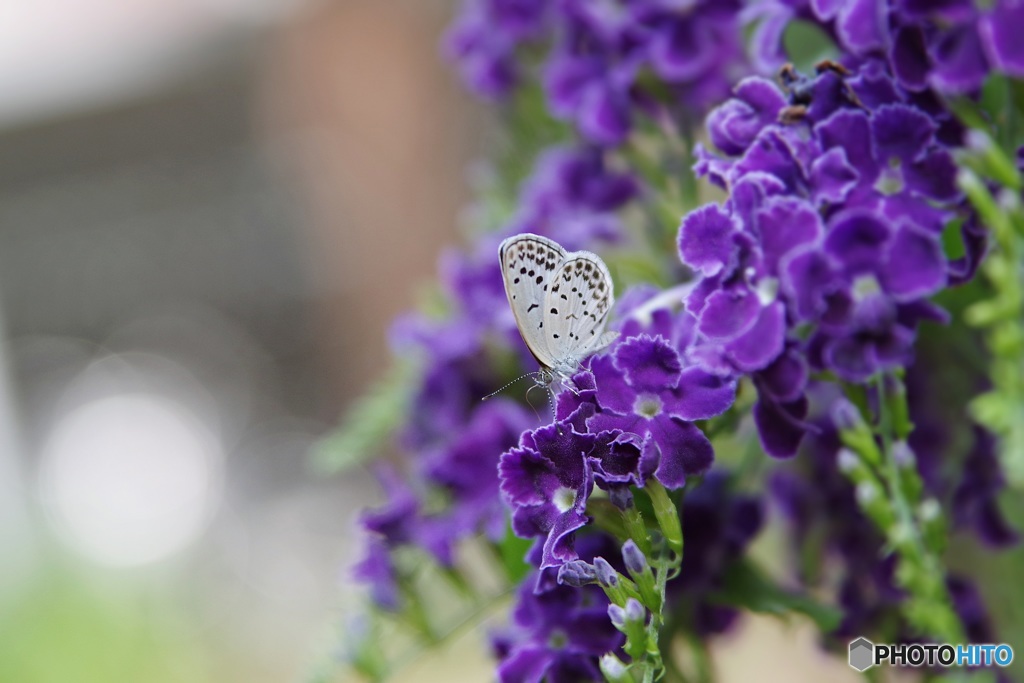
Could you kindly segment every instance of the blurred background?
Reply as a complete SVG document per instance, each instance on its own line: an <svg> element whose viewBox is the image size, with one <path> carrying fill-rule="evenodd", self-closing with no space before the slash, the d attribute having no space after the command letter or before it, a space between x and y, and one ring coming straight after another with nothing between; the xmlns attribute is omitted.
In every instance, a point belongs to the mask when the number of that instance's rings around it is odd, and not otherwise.
<svg viewBox="0 0 1024 683"><path fill-rule="evenodd" d="M438 39L452 8L447 0L42 0L0 3L0 592L0 680L7 682L302 681L327 654L351 596L344 572L361 551L354 518L378 494L369 476L320 479L309 471L309 447L335 425L348 402L387 366L387 320L412 304L414 285L432 275L439 247L454 240L457 213L467 198L464 169L484 149L486 128L439 57Z"/></svg>

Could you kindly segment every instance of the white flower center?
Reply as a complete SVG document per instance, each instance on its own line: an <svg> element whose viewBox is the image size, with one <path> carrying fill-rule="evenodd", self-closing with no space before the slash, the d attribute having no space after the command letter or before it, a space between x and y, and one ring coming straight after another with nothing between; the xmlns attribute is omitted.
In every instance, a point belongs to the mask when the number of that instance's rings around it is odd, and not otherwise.
<svg viewBox="0 0 1024 683"><path fill-rule="evenodd" d="M548 640L549 647L554 650L560 650L566 647L569 642L569 638L565 631L561 629L554 629L551 633Z"/></svg>
<svg viewBox="0 0 1024 683"><path fill-rule="evenodd" d="M859 302L882 291L877 279L872 275L862 275L854 281L852 289L854 299Z"/></svg>
<svg viewBox="0 0 1024 683"><path fill-rule="evenodd" d="M576 501L577 496L577 492L573 489L561 486L553 493L552 501L558 511L564 513L572 509Z"/></svg>
<svg viewBox="0 0 1024 683"><path fill-rule="evenodd" d="M762 306L768 306L776 300L779 287L779 283L777 278L767 277L761 280L755 287L755 291Z"/></svg>
<svg viewBox="0 0 1024 683"><path fill-rule="evenodd" d="M635 414L641 415L647 418L653 418L661 413L663 405L661 399L656 395L644 393L637 396L633 409Z"/></svg>
<svg viewBox="0 0 1024 683"><path fill-rule="evenodd" d="M902 192L905 184L899 159L894 157L890 162L889 167L882 170L875 184L875 189L881 194L890 196Z"/></svg>

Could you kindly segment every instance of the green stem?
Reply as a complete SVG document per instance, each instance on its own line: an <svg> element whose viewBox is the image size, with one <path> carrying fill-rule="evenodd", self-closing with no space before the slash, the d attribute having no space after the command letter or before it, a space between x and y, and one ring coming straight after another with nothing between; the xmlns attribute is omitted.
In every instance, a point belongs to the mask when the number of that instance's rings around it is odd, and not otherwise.
<svg viewBox="0 0 1024 683"><path fill-rule="evenodd" d="M896 526L887 533L900 556L901 565L896 576L910 594L907 615L909 622L924 633L952 643L964 642L962 627L954 611L945 581L944 567L936 556L926 545L911 504L906 497L908 486L902 478L920 476L910 467L905 474L894 456L893 443L893 426L890 399L886 386L886 376L882 373L876 377L875 386L878 396L878 431L882 442L883 476L896 516ZM897 392L896 401L906 402L905 392Z"/></svg>

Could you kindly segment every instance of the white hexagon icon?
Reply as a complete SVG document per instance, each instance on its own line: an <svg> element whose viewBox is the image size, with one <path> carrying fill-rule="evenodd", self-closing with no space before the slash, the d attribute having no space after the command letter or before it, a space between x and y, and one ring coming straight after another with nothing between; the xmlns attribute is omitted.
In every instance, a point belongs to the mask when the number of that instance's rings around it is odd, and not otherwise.
<svg viewBox="0 0 1024 683"><path fill-rule="evenodd" d="M873 643L865 638L861 637L849 643L849 665L861 673L873 665L873 653L874 647Z"/></svg>

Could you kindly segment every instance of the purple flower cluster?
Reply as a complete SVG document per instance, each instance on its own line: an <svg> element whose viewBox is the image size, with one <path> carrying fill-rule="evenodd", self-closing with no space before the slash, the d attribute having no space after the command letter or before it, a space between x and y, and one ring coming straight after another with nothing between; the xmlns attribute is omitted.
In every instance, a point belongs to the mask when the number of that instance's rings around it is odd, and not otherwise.
<svg viewBox="0 0 1024 683"><path fill-rule="evenodd" d="M701 485L686 495L682 511L685 552L679 576L667 585L671 612L686 623L689 629L701 636L709 636L725 632L733 625L739 614L738 609L710 601L707 596L723 589L724 578L733 564L743 558L748 546L760 531L764 520L762 501L756 496L736 492L731 476L724 470L714 469L704 478Z"/></svg>
<svg viewBox="0 0 1024 683"><path fill-rule="evenodd" d="M408 479L418 483L418 489L391 470L382 470L380 476L387 499L384 507L363 514L363 526L373 534L366 558L355 569L355 576L371 585L374 601L384 609L398 609L400 602L396 582L396 569L388 552L403 546L413 546L428 552L443 566L453 565L453 545L460 539L481 532L493 540L501 539L506 527L506 515L498 490L497 464L500 453L518 439L521 432L533 423L532 417L522 406L506 400L494 400L475 411L466 426L419 452L416 476ZM424 502L433 494L444 494L449 502L442 510L427 510Z"/></svg>
<svg viewBox="0 0 1024 683"><path fill-rule="evenodd" d="M507 232L511 234L526 232L555 237L567 250L574 250L599 241L612 242L622 240L624 229L616 212L641 194L641 184L631 172L612 168L606 151L598 147L583 145L575 147L553 147L541 154L524 186L516 213ZM493 262L493 252L488 255Z"/></svg>
<svg viewBox="0 0 1024 683"><path fill-rule="evenodd" d="M982 10L969 0L755 0L467 0L447 43L466 81L483 96L499 99L531 81L541 85L549 115L570 123L581 139L543 151L520 193L517 210L499 234L480 236L468 252L447 253L440 270L448 309L444 316L408 315L393 327L395 354L422 360L399 443L411 457L405 471L380 470L387 503L362 518L371 536L366 557L354 570L382 609L400 610L410 585L395 549L414 547L453 569L456 542L475 534L501 545L508 528L534 542L508 631L493 639L501 682L602 680L599 658L609 652L642 668L629 628L664 604L669 624L706 636L726 631L738 613L721 602L727 579L764 523L760 499L736 492L729 474L711 468L715 456L707 424L729 426L739 380L749 376L758 395L752 413L764 449L775 457L805 456L775 472L770 487L801 551L825 537L825 552L840 559L838 600L846 616L835 635L864 635L900 622L896 556L883 556L884 539L842 468L844 452L833 424L808 415L835 400L841 382L863 384L882 373L906 368L914 433L900 447L920 473L927 495L950 510L953 523L998 548L1018 539L994 501L1004 484L988 434L974 429L970 451L951 457L948 405L935 405L930 373L913 366L919 327L948 317L930 298L971 278L985 249L985 234L958 188L954 151L965 133L942 99L946 94L974 94L992 69L1024 77L1024 50L1014 41L1013 26L1024 23L1024 0L997 0ZM621 209L649 193L618 150L645 117L667 129L690 128L714 104L704 123L713 151L697 147L695 172L725 191L726 199L687 212L678 230L678 258L694 278L667 291L637 286L620 298L609 325L620 333L612 345L587 359L556 400L551 424L517 400L479 400L523 372L537 369L507 303L496 251L501 238L524 231L550 237L571 251L626 240ZM740 31L753 23L753 63L773 73L783 66L782 34L795 19L813 22L831 36L843 57L806 76L784 67L778 83L747 72ZM968 579L951 576L948 588L971 638L988 637L985 609ZM685 555L664 596L649 600L654 576L671 553L648 558L638 549L679 548L674 504L681 504ZM943 234L959 221L965 256L954 260L945 253ZM619 572L641 599L615 593Z"/></svg>
<svg viewBox="0 0 1024 683"><path fill-rule="evenodd" d="M782 48L782 34L793 19L803 19L821 25L846 53L859 58L883 58L901 87L913 93L931 89L950 94L968 94L977 91L991 71L999 71L1014 77L1024 76L1024 52L1014 30L1024 22L1024 4L1018 0L997 0L986 8L972 0L892 0L885 2L870 0L776 0L755 4L751 14L759 20L752 42L756 63L767 73L779 69L786 61Z"/></svg>
<svg viewBox="0 0 1024 683"><path fill-rule="evenodd" d="M842 564L836 594L845 617L834 635L842 637L871 632L896 610L903 595L894 582L895 555L884 556L881 552L884 541L881 533L861 511L855 496L854 487L840 469L838 461L841 446L836 430L825 422L808 439L802 456L797 462L801 467L775 472L770 482L771 495L790 525L794 557L801 557L803 551L818 538L825 538L826 547L811 549L814 559L808 567L798 567L801 580L812 584L821 581L819 573L824 555L838 557Z"/></svg>
<svg viewBox="0 0 1024 683"><path fill-rule="evenodd" d="M813 565L801 569L801 580L816 584L824 553L838 559L839 581L837 596L845 617L834 635L841 639L871 632L894 621L905 595L895 582L896 556L885 552L885 538L861 510L854 486L842 470L843 448L832 420L816 420L817 429L807 438L799 458L786 469L775 472L770 482L771 495L789 525L795 557L814 557ZM907 373L907 395L911 421L916 425L907 443L900 447L902 466L914 465L921 476L925 494L950 512L953 529L976 537L983 545L996 549L1013 546L1020 537L1000 511L996 498L1006 486L993 453L991 435L958 419L964 407L950 396L963 395L964 371L942 376L929 357L914 364ZM950 575L947 582L953 602L971 642L984 642L991 634L987 612L972 582L967 577ZM912 635L907 629L889 635L907 640ZM815 400L827 408L830 397L821 394Z"/></svg>
<svg viewBox="0 0 1024 683"><path fill-rule="evenodd" d="M511 615L512 626L492 637L492 646L499 664L497 679L503 683L538 683L545 680L554 683L571 683L603 680L598 664L598 658L607 653L619 651L625 639L608 618L609 600L598 585L569 586L541 580L542 572L536 572L524 581L518 593L517 603ZM581 561L590 562L604 555L616 560L619 554L614 540L604 534L592 534L580 540ZM614 570L604 561L610 572ZM543 586L536 591L534 585Z"/></svg>
<svg viewBox="0 0 1024 683"><path fill-rule="evenodd" d="M616 540L603 532L589 531L580 538L577 560L562 565L556 584L552 570L541 570L525 581L512 614L512 628L493 639L499 662L499 680L508 682L604 680L598 669L598 658L607 652L621 656L622 634L613 627L613 620L622 619L621 608L611 606L600 585L615 586L631 560L642 565L646 560L630 556L638 552L635 545L628 544L622 549ZM668 583L667 599L670 609L682 626L703 637L725 632L735 621L737 610L711 601L708 596L723 588L723 579L733 564L742 558L747 547L760 530L763 519L761 501L754 496L736 493L729 473L716 469L707 474L701 486L684 498L682 514L687 547L678 576Z"/></svg>
<svg viewBox="0 0 1024 683"><path fill-rule="evenodd" d="M946 258L940 237L947 222L961 211L953 156L938 136L939 124L886 71L884 63L869 60L850 73L838 65L823 65L816 76L808 79L790 72L784 89L756 76L739 83L733 98L709 114L707 132L721 154L702 153L696 170L730 193L726 203L703 206L684 217L679 234L680 256L701 278L687 305L698 318L699 343L694 355L710 370L751 375L760 393L755 415L765 449L775 456L792 456L804 431L805 391L810 371L830 372L847 381L862 382L879 371L907 365L920 321L943 321L946 316L927 299L963 275L965 264Z"/></svg>
<svg viewBox="0 0 1024 683"><path fill-rule="evenodd" d="M504 377L498 373L493 349L511 350L519 360L515 374L535 369L535 363L523 343L506 300L496 254L499 235L479 240L472 253L450 251L441 262L442 283L452 309L444 319L415 313L400 318L393 328L392 341L397 355L421 358L424 370L414 394L408 419L400 436L401 445L412 455L408 477L386 470L381 477L387 501L383 507L364 515L364 525L373 535L366 558L356 569L357 577L371 583L376 603L392 609L397 606L396 569L387 551L403 546L420 547L445 566L452 564L453 543L479 531L496 540L505 532L507 512L499 493L498 457L518 442L522 434L538 424L534 411L516 402L498 398L483 403L479 400L500 386ZM517 213L507 232L528 231L551 236L572 249L618 239L621 230L614 213L640 191L631 174L610 169L602 149L584 148L555 148L542 155L522 192ZM439 493L446 502L441 508L436 503Z"/></svg>
<svg viewBox="0 0 1024 683"><path fill-rule="evenodd" d="M802 568L801 577L804 582L819 583L822 577L811 573L819 570L823 562L823 554L838 560L839 582L836 592L839 607L843 610L843 620L834 632L828 635L841 645L857 635L882 632L892 640L901 642L913 639L914 633L899 618L899 606L906 596L896 582L896 555L885 553L885 539L875 526L861 511L853 486L840 469L841 447L837 434L830 425L820 425L821 429L808 437L801 470L776 471L770 483L772 497L789 523L794 557L813 556L813 566ZM962 619L970 642L986 642L991 636L991 627L986 609L972 581L964 576L950 575L947 580L955 609ZM1002 530L1006 532L1005 522L999 520ZM899 624L897 631L890 630L894 624ZM824 539L824 547L816 546Z"/></svg>
<svg viewBox="0 0 1024 683"><path fill-rule="evenodd" d="M619 0L468 0L449 35L448 48L465 80L479 95L494 99L505 97L523 81L542 81L550 114L573 123L584 139L601 146L619 145L632 129L637 111L660 116L666 106L674 113L700 112L725 96L743 64L739 17L742 3L736 0L642 0L627 2ZM547 48L538 62L529 47Z"/></svg>
<svg viewBox="0 0 1024 683"><path fill-rule="evenodd" d="M735 397L735 382L683 364L687 344L692 338L692 317L683 312L674 316L664 309L656 311L646 325L632 319L623 325L619 342L607 353L591 358L588 369L575 376L575 391L560 394L555 422L524 434L518 446L503 454L500 465L502 491L513 511L513 527L520 536L542 538L541 568L554 567L577 558L573 545L575 533L590 522L585 508L595 485L611 494L614 500L631 486L642 486L652 477L670 490L683 486L688 477L705 473L711 465L714 453L709 440L693 422L718 416L731 407Z"/></svg>

